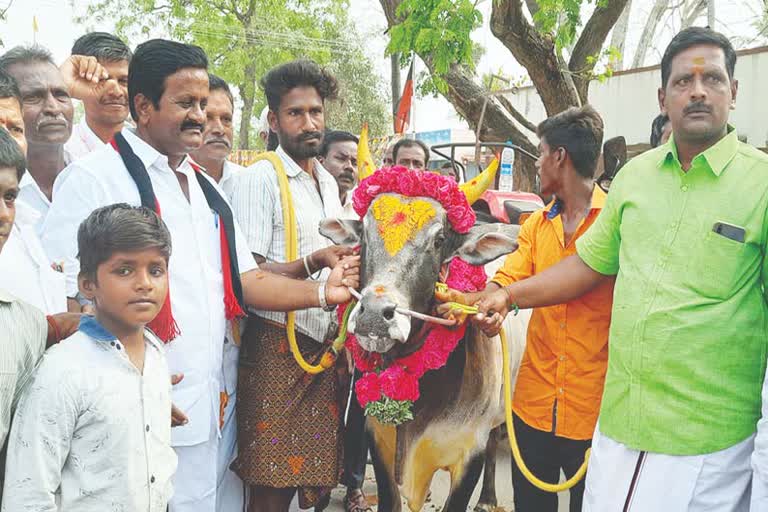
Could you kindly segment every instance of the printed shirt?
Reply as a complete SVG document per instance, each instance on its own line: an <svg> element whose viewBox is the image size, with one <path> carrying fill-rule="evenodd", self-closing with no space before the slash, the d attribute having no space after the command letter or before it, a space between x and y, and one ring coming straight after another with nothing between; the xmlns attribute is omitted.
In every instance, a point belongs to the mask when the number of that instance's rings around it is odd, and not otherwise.
<svg viewBox="0 0 768 512"><path fill-rule="evenodd" d="M172 433L174 446L186 446L208 441L218 426L220 391L224 389L222 356L227 324L225 316L219 228L217 216L209 207L187 158L176 170L187 177L190 200L185 197L173 170L169 167L167 158L128 129L124 129L123 135L146 167L161 209L162 217L171 234L173 247L169 265L169 274L172 311L182 333L166 346L168 362L172 373L184 373L185 377L173 390L173 402L191 418L188 424L174 428ZM57 180L52 209L44 227L43 246L52 261L64 261L68 296L76 295L78 267L76 237L77 226L96 208L114 203L123 202L137 206L141 204L138 190L117 152L110 145L105 147L70 165ZM235 231L239 270L244 273L257 267L245 239L235 221Z"/></svg>
<svg viewBox="0 0 768 512"><path fill-rule="evenodd" d="M75 334L47 351L19 403L9 439L3 507L3 512L27 510L76 510L80 512L128 511L165 512L172 493L171 478L177 466L176 455L170 444L171 430L171 384L162 344L149 330L145 332L144 372L139 372L127 355L122 344L92 317L85 316Z"/></svg>
<svg viewBox="0 0 768 512"><path fill-rule="evenodd" d="M236 216L245 233L251 252L262 256L269 262L285 263L285 249L286 242L279 188L276 172L268 161L263 160L251 166L235 178L232 202ZM315 173L320 191L316 187L315 180L302 170L279 146L276 153L280 157L289 180L289 186L295 211L298 236L298 257L302 258L315 251L330 246L331 242L319 233L319 222L326 217L340 217L342 211L337 184L332 175L315 159ZM329 327L335 318L335 312L326 312L319 308L296 311L296 325L298 331L321 343L329 336ZM285 325L285 313L254 311L262 317ZM330 271L326 270L311 278L316 279L326 279Z"/></svg>
<svg viewBox="0 0 768 512"><path fill-rule="evenodd" d="M67 311L67 298L65 288L65 278L63 273L53 269L43 249L35 228L38 213L18 199L16 205L16 218L9 238L0 254L0 287L23 301L36 307L48 315Z"/></svg>
<svg viewBox="0 0 768 512"><path fill-rule="evenodd" d="M64 150L67 156L68 162L73 162L86 156L92 152L102 148L105 144L92 130L88 125L84 116L81 121L74 125L70 139L64 145Z"/></svg>
<svg viewBox="0 0 768 512"><path fill-rule="evenodd" d="M514 411L525 423L536 429L571 439L582 440L591 439L596 424L607 364L608 350L608 339L613 289L613 278L586 295L564 304L534 309L528 327L526 348L517 379L513 404ZM605 202L606 194L596 185L593 191L590 210L566 245L559 201L554 200L544 209L534 213L522 226L518 236L519 248L507 257L502 267L491 280L502 287L539 273L576 253L576 241L597 219Z"/></svg>
<svg viewBox="0 0 768 512"><path fill-rule="evenodd" d="M696 455L718 451L739 443L755 432L761 405L761 386L765 370L768 339L768 310L765 287L768 276L766 245L768 238L768 156L740 141L730 126L728 135L693 159L690 170L683 172L673 140L628 162L613 182L603 213L577 244L577 253L588 266L603 274L617 275L610 333L608 370L600 415L600 432L634 449L676 455ZM715 233L718 223L730 224L743 233L743 241Z"/></svg>

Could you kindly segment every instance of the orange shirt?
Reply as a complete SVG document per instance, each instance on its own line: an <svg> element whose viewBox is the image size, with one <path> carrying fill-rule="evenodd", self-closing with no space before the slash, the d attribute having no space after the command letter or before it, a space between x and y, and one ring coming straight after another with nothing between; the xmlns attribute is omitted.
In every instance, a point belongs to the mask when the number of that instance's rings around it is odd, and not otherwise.
<svg viewBox="0 0 768 512"><path fill-rule="evenodd" d="M513 411L528 425L541 431L552 432L555 418L554 432L557 436L578 440L591 439L599 411L607 365L609 328L611 313L614 279L579 298L565 304L535 309L529 323L526 348L519 372L513 402ZM518 237L519 248L507 257L502 267L491 280L502 287L539 273L569 256L576 254L575 242L593 223L603 207L607 195L595 185L590 211L566 246L562 219L559 213L560 203L553 201L542 210L535 212L521 227Z"/></svg>

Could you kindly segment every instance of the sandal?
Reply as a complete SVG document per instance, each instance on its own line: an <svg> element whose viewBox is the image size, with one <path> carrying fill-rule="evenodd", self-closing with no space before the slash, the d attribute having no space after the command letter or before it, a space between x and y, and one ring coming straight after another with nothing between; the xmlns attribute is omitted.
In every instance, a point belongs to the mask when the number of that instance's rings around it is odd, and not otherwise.
<svg viewBox="0 0 768 512"><path fill-rule="evenodd" d="M361 489L356 489L354 490L348 491L344 499L344 508L345 512L372 512L372 508L367 501Z"/></svg>

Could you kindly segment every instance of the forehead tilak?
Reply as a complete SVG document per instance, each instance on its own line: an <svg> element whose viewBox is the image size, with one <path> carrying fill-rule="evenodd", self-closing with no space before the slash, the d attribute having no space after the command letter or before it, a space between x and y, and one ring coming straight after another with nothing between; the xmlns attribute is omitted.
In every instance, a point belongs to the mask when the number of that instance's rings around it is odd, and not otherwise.
<svg viewBox="0 0 768 512"><path fill-rule="evenodd" d="M389 195L384 195L377 198L370 207L370 214L376 222L377 231L383 241L385 249L390 256L395 256L438 214L435 208L428 200L420 199L401 200L399 196Z"/></svg>

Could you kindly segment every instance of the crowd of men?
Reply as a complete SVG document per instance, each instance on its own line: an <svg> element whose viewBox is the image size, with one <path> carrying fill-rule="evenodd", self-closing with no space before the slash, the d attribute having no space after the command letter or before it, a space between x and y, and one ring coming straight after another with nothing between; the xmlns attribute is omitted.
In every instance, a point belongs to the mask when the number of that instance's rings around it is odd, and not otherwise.
<svg viewBox="0 0 768 512"><path fill-rule="evenodd" d="M317 232L320 221L328 217L355 218L351 196L356 180L358 137L325 125L324 105L338 95L338 84L330 73L308 60L291 61L269 71L260 82L267 102L258 131L271 152L245 170L228 159L233 148L234 99L227 83L208 72L208 58L200 47L154 38L133 50L109 33L88 33L74 43L71 56L59 67L40 45L16 47L0 56L0 443L6 447L0 464L1 511L286 512L295 498L303 508L323 510L340 482L346 487L345 509L351 512L371 510L362 489L368 450L363 410L349 397L349 381L360 376L340 357L336 369L310 377L295 362L286 333L287 311L296 313L296 342L305 359L317 364L339 328L334 306L350 301L349 287L359 286L359 258L353 250L332 245ZM735 53L728 39L710 29L686 29L673 39L662 60L661 115L652 123L652 145L657 148L631 160L613 181L608 195L594 183L604 130L601 115L589 106L567 110L540 123L538 168L542 194L554 199L521 226L518 247L481 293L461 297L482 311L470 320L489 335L497 333L508 310L535 308L514 396L514 428L525 460L538 477L556 482L561 470L569 477L592 447L587 481L571 489L571 511L768 511L768 427L761 418L761 388L768 354L768 156L738 141L727 112L736 104ZM557 497L536 489L514 465L513 476L516 511L557 511ZM388 148L383 164L427 171L430 151L422 142L405 138ZM299 257L289 262L280 178L286 177L294 207ZM74 127L72 98L83 101L85 118ZM762 418L768 416L768 396L763 396Z"/></svg>

